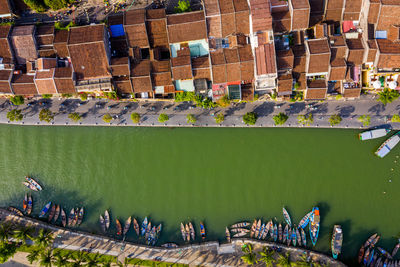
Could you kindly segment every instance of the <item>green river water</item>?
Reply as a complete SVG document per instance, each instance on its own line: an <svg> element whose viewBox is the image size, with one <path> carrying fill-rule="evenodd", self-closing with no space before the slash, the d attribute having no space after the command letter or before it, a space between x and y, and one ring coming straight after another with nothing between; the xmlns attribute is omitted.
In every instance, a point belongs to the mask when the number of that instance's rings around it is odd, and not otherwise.
<svg viewBox="0 0 400 267"><path fill-rule="evenodd" d="M142 219L148 215L153 223L163 223L161 242L168 241L181 243L179 225L181 221L193 221L196 228L202 219L206 224L208 240L224 240L225 226L244 220L252 221L255 217L267 220L274 217L279 221L283 221L282 206L286 206L296 224L315 204L319 206L321 213L321 230L316 249L328 253L330 249L330 237L333 224L341 224L344 230L344 243L342 259L353 259L363 241L374 232L379 232L383 239L377 244L390 251L396 243L395 235L400 231L397 224L400 220L399 204L400 172L400 147L382 160L372 154L384 139L361 142L356 138L359 131L328 129L211 129L201 128L173 129L167 128L59 127L10 126L4 125L0 127L0 205L21 207L23 195L28 191L21 183L27 173L38 179L45 189L39 193L33 193L36 215L48 200L61 204L68 212L72 207L84 206L87 212L81 229L99 234L98 216L106 209L110 209L112 219L118 218L124 221L130 214ZM132 232L127 240L136 241Z"/></svg>

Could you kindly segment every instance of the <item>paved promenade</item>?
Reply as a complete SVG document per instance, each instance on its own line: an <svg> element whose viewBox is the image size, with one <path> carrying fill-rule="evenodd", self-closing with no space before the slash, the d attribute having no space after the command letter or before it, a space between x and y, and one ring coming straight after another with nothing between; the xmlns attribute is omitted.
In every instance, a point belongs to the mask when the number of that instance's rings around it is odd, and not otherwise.
<svg viewBox="0 0 400 267"><path fill-rule="evenodd" d="M356 119L361 115L371 115L371 127L386 124L393 114L398 114L400 109L400 99L386 106L369 97L365 97L354 101L333 100L322 102L304 102L288 103L272 101L257 101L250 103L232 103L228 108L219 108L208 110L196 107L191 103L176 103L172 101L134 101L119 102L101 99L95 99L84 101L77 99L47 99L25 100L25 104L17 107L22 110L24 117L23 122L14 122L15 124L36 125L49 125L48 123L39 121L38 114L42 108L48 108L55 113L55 118L51 125L132 126L162 126L177 127L181 126L222 127L275 127L273 122L272 117L280 112L284 112L290 117L283 127L300 127L297 121L297 114L313 114L314 122L310 127L330 127L328 120L332 114L340 114L343 118L342 123L333 127L352 128L361 128L363 124ZM0 123L9 123L6 117L7 112L16 107L11 105L7 99L0 99ZM255 111L259 117L255 126L248 126L243 123L242 116L248 111ZM68 113L76 112L82 115L82 121L75 123L68 119ZM130 118L132 111L141 114L141 120L139 124L133 124ZM188 124L186 120L186 114L193 114L198 119L194 125ZM215 121L214 116L221 113L225 115L225 121L219 125ZM166 113L170 119L164 123L157 122L160 113ZM108 113L114 117L110 124L103 122L102 116ZM393 128L400 129L400 123L392 123Z"/></svg>
<svg viewBox="0 0 400 267"><path fill-rule="evenodd" d="M256 251L261 249L264 246L270 247L275 246L279 246L283 252L289 252L293 261L298 260L300 256L307 253L310 258L330 266L346 266L322 254L304 250L299 248L287 247L280 244L243 239L235 239L230 243L221 245L217 242L207 242L199 244L188 245L173 249L168 249L157 247L150 247L116 240L109 238L81 232L68 230L63 228L50 225L37 220L26 217L20 217L12 214L6 210L0 208L0 221L9 221L18 225L29 225L36 228L44 228L53 231L55 236L54 247L72 250L83 250L89 252L110 255L117 257L122 261L125 257L146 260L157 260L191 265L212 266L245 266L240 258L242 254L241 247L244 243L252 243Z"/></svg>

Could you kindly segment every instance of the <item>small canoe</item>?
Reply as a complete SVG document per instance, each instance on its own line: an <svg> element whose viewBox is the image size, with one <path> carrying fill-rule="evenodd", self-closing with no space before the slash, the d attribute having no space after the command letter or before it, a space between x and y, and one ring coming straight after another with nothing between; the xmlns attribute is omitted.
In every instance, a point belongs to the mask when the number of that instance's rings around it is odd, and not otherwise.
<svg viewBox="0 0 400 267"><path fill-rule="evenodd" d="M363 264L366 265L367 265L368 260L370 253L370 248L368 247L365 252L364 256L363 257Z"/></svg>
<svg viewBox="0 0 400 267"><path fill-rule="evenodd" d="M18 209L14 207L10 206L9 208L8 206L8 210L18 216L22 216L21 217L23 216L23 213Z"/></svg>
<svg viewBox="0 0 400 267"><path fill-rule="evenodd" d="M28 200L27 209L26 211L27 215L30 215L32 211L33 207L33 201L31 195L29 195Z"/></svg>
<svg viewBox="0 0 400 267"><path fill-rule="evenodd" d="M166 244L162 244L161 247L168 248L178 248L178 245L174 243L164 243Z"/></svg>
<svg viewBox="0 0 400 267"><path fill-rule="evenodd" d="M233 237L236 238L245 236L247 233L243 232L239 232L235 234L234 233Z"/></svg>
<svg viewBox="0 0 400 267"><path fill-rule="evenodd" d="M110 216L108 210L105 210L104 218L105 222L106 230L108 230L110 226L110 221L111 223L110 218Z"/></svg>
<svg viewBox="0 0 400 267"><path fill-rule="evenodd" d="M319 209L318 207L314 207L312 211L312 213L310 217L310 221L309 226L311 241L313 245L314 246L315 246L318 238L320 225L320 216Z"/></svg>
<svg viewBox="0 0 400 267"><path fill-rule="evenodd" d="M389 259L386 259L383 264L383 267L388 267ZM382 260L383 262L383 259Z"/></svg>
<svg viewBox="0 0 400 267"><path fill-rule="evenodd" d="M42 189L42 188L39 183L32 178L27 176L25 176L26 181L32 185L38 190L36 191L41 191Z"/></svg>
<svg viewBox="0 0 400 267"><path fill-rule="evenodd" d="M52 222L50 221L54 218L56 207L57 205L55 204L51 206L50 212L48 218L48 222Z"/></svg>
<svg viewBox="0 0 400 267"><path fill-rule="evenodd" d="M400 247L400 240L399 238L398 242L394 248L391 255L392 257L396 257L395 256L397 253Z"/></svg>
<svg viewBox="0 0 400 267"><path fill-rule="evenodd" d="M191 222L189 222L189 225L191 238L194 242L195 239L195 233L194 228Z"/></svg>
<svg viewBox="0 0 400 267"><path fill-rule="evenodd" d="M306 236L305 232L303 228L300 228L301 235L302 239L303 245L305 248L307 246L306 237Z"/></svg>
<svg viewBox="0 0 400 267"><path fill-rule="evenodd" d="M381 263L383 258L381 257L379 257L376 262L375 266L380 266Z"/></svg>
<svg viewBox="0 0 400 267"><path fill-rule="evenodd" d="M48 202L43 208L40 213L39 218L41 218L45 216L49 210L51 205L51 202Z"/></svg>
<svg viewBox="0 0 400 267"><path fill-rule="evenodd" d="M250 230L249 229L241 228L233 228L235 229L231 229L232 234L233 233L237 233L242 232L249 233Z"/></svg>
<svg viewBox="0 0 400 267"><path fill-rule="evenodd" d="M343 239L343 235L342 230L340 225L334 225L331 244L332 255L334 259L337 259L338 256L341 252L342 245Z"/></svg>
<svg viewBox="0 0 400 267"><path fill-rule="evenodd" d="M254 235L256 230L257 224L257 220L255 219L252 225L250 234L250 238L252 238Z"/></svg>
<svg viewBox="0 0 400 267"><path fill-rule="evenodd" d="M282 239L283 243L287 241L288 237L288 226L286 223L283 233L283 241Z"/></svg>
<svg viewBox="0 0 400 267"><path fill-rule="evenodd" d="M205 232L205 227L203 222L200 222L200 233L202 240L205 240L206 230Z"/></svg>
<svg viewBox="0 0 400 267"><path fill-rule="evenodd" d="M373 259L375 252L375 251L373 248L372 251L370 253L369 257L368 257L366 265L369 266L370 266L371 263Z"/></svg>
<svg viewBox="0 0 400 267"><path fill-rule="evenodd" d="M301 219L301 221L299 223L298 227L300 228L304 228L308 225L310 217L312 213L312 211L308 213Z"/></svg>
<svg viewBox="0 0 400 267"><path fill-rule="evenodd" d="M368 238L364 244L364 248L368 247L377 236L378 236L376 232L375 234L374 234Z"/></svg>
<svg viewBox="0 0 400 267"><path fill-rule="evenodd" d="M72 224L72 226L77 226L79 218L79 212L80 214L79 208L76 208L75 210L75 214Z"/></svg>
<svg viewBox="0 0 400 267"><path fill-rule="evenodd" d="M149 234L150 234L152 227L151 229L152 225L151 222L149 222L146 229L145 234L145 239L147 240L149 238Z"/></svg>
<svg viewBox="0 0 400 267"><path fill-rule="evenodd" d="M290 216L287 210L283 207L283 216L286 222L289 226L290 228L291 226L291 221Z"/></svg>
<svg viewBox="0 0 400 267"><path fill-rule="evenodd" d="M261 239L263 235L263 234L265 231L266 226L265 223L263 223L260 228L259 235L258 234L257 239Z"/></svg>
<svg viewBox="0 0 400 267"><path fill-rule="evenodd" d="M370 246L373 247L374 247L377 242L379 241L380 237L379 235L375 237L371 242Z"/></svg>
<svg viewBox="0 0 400 267"><path fill-rule="evenodd" d="M270 232L269 230L270 237L273 241L274 237L274 225L272 225L274 224L270 225Z"/></svg>
<svg viewBox="0 0 400 267"><path fill-rule="evenodd" d="M291 242L292 238L292 230L289 226L288 231L287 245L289 246Z"/></svg>
<svg viewBox="0 0 400 267"><path fill-rule="evenodd" d="M60 213L60 207L61 209L60 205L56 205L56 208L53 220L54 220L54 223L56 223L59 217Z"/></svg>
<svg viewBox="0 0 400 267"><path fill-rule="evenodd" d="M28 204L28 198L27 194L25 194L23 202L23 212L26 212Z"/></svg>
<svg viewBox="0 0 400 267"><path fill-rule="evenodd" d="M389 259L393 259L393 258L390 253L389 253L385 250L380 247L377 247L378 251L385 257Z"/></svg>
<svg viewBox="0 0 400 267"><path fill-rule="evenodd" d="M142 237L146 232L147 227L148 223L148 220L146 216L142 223L141 233Z"/></svg>
<svg viewBox="0 0 400 267"><path fill-rule="evenodd" d="M135 231L137 235L138 237L140 233L140 231L139 225L136 219L134 217L133 222L133 226Z"/></svg>
<svg viewBox="0 0 400 267"><path fill-rule="evenodd" d="M187 241L190 241L190 228L188 224L186 224L185 227L186 237Z"/></svg>
<svg viewBox="0 0 400 267"><path fill-rule="evenodd" d="M181 234L184 241L186 241L186 233L185 226L183 224L182 222L180 227L181 229Z"/></svg>
<svg viewBox="0 0 400 267"><path fill-rule="evenodd" d="M85 208L81 207L78 214L77 225L81 225L81 224L83 220L84 213L84 209Z"/></svg>
<svg viewBox="0 0 400 267"><path fill-rule="evenodd" d="M257 223L256 229L255 232L255 238L257 238L261 229L261 220L259 219Z"/></svg>
<svg viewBox="0 0 400 267"><path fill-rule="evenodd" d="M378 257L378 253L375 253L373 257L371 263L370 261L370 265L371 267L375 265L373 264L376 263Z"/></svg>
<svg viewBox="0 0 400 267"><path fill-rule="evenodd" d="M279 239L278 237L279 242L282 242L283 238L282 227L281 223L279 223L278 230Z"/></svg>
<svg viewBox="0 0 400 267"><path fill-rule="evenodd" d="M239 223L234 224L229 228L241 228L248 227L250 226L250 222L241 222Z"/></svg>
<svg viewBox="0 0 400 267"><path fill-rule="evenodd" d="M295 228L296 230L297 242L300 247L302 245L301 240L301 235L299 230L297 229L299 228Z"/></svg>
<svg viewBox="0 0 400 267"><path fill-rule="evenodd" d="M103 216L101 215L100 214L99 221L101 228L104 233L106 232L105 221Z"/></svg>
<svg viewBox="0 0 400 267"><path fill-rule="evenodd" d="M156 235L159 236L161 232L162 228L162 224L159 224L156 229Z"/></svg>
<svg viewBox="0 0 400 267"><path fill-rule="evenodd" d="M292 242L293 246L296 246L297 244L297 234L295 229L293 227L292 232Z"/></svg>
<svg viewBox="0 0 400 267"><path fill-rule="evenodd" d="M263 234L262 239L268 238L267 237L268 233L272 228L272 226L273 224L271 219L267 224L265 228L265 230Z"/></svg>
<svg viewBox="0 0 400 267"><path fill-rule="evenodd" d="M130 229L131 221L131 215L125 222L124 228L123 231L123 235L125 236L129 230Z"/></svg>
<svg viewBox="0 0 400 267"><path fill-rule="evenodd" d="M26 186L28 188L33 191L39 191L36 187L31 184L27 182L22 182L22 184Z"/></svg>
<svg viewBox="0 0 400 267"><path fill-rule="evenodd" d="M362 246L361 247L358 254L358 262L360 265L362 261L364 256L365 251L365 247L364 245Z"/></svg>
<svg viewBox="0 0 400 267"><path fill-rule="evenodd" d="M67 217L65 212L61 207L61 219L63 227L66 227L67 223Z"/></svg>
<svg viewBox="0 0 400 267"><path fill-rule="evenodd" d="M273 238L274 242L276 242L278 238L278 228L276 224L274 224L273 233L274 231L274 237Z"/></svg>
<svg viewBox="0 0 400 267"><path fill-rule="evenodd" d="M229 242L231 242L231 238L230 233L228 227L226 227L226 231L225 231L227 242L231 243Z"/></svg>
<svg viewBox="0 0 400 267"><path fill-rule="evenodd" d="M387 135L390 131L390 129L387 129L382 128L378 129L375 129L363 132L359 134L359 140L363 141L373 139L379 138Z"/></svg>
<svg viewBox="0 0 400 267"><path fill-rule="evenodd" d="M73 222L75 217L75 210L76 209L72 208L68 216L68 224L69 228L71 226L73 226Z"/></svg>
<svg viewBox="0 0 400 267"><path fill-rule="evenodd" d="M116 221L117 235L119 235L119 237L122 233L122 228L121 224L117 218Z"/></svg>

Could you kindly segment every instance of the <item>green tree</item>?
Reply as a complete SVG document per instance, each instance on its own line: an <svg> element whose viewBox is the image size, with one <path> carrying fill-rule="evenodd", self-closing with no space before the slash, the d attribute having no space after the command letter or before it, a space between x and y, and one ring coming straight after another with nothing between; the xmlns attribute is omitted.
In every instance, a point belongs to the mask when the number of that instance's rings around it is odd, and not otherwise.
<svg viewBox="0 0 400 267"><path fill-rule="evenodd" d="M136 113L132 113L131 116L131 118L132 122L136 124L140 122L140 114L139 114L135 112Z"/></svg>
<svg viewBox="0 0 400 267"><path fill-rule="evenodd" d="M14 230L13 236L17 241L22 242L22 244L26 245L26 241L29 239L33 239L32 238L33 229L31 227L27 226L28 227L24 227Z"/></svg>
<svg viewBox="0 0 400 267"><path fill-rule="evenodd" d="M59 252L61 251L57 251L53 253L54 259L53 264L58 267L63 267L68 265L69 263L69 254L63 255L63 254Z"/></svg>
<svg viewBox="0 0 400 267"><path fill-rule="evenodd" d="M68 6L68 0L44 0L45 5L48 7L53 10L57 10L65 8Z"/></svg>
<svg viewBox="0 0 400 267"><path fill-rule="evenodd" d="M43 94L42 97L44 99L48 99L52 97L54 95L50 94Z"/></svg>
<svg viewBox="0 0 400 267"><path fill-rule="evenodd" d="M71 113L68 115L68 118L75 122L77 122L81 120L81 115L79 113L75 112Z"/></svg>
<svg viewBox="0 0 400 267"><path fill-rule="evenodd" d="M113 260L109 257L101 257L100 259L100 263L101 263L103 267L111 267L111 265L113 262Z"/></svg>
<svg viewBox="0 0 400 267"><path fill-rule="evenodd" d="M329 122L331 126L333 126L339 124L340 124L340 123L342 120L341 116L338 114L333 114L335 115L331 115L329 119Z"/></svg>
<svg viewBox="0 0 400 267"><path fill-rule="evenodd" d="M281 112L277 115L273 116L273 118L275 125L282 125L288 120L288 116L284 113Z"/></svg>
<svg viewBox="0 0 400 267"><path fill-rule="evenodd" d="M13 226L9 223L2 223L4 224L0 224L0 242L3 243L7 243L9 242L9 238L13 235Z"/></svg>
<svg viewBox="0 0 400 267"><path fill-rule="evenodd" d="M244 117L242 118L244 123L246 124L253 125L256 123L258 117L256 113L252 112L249 112L242 116Z"/></svg>
<svg viewBox="0 0 400 267"><path fill-rule="evenodd" d="M31 250L27 256L27 259L31 265L34 262L38 261L42 249L37 247L35 247L35 248Z"/></svg>
<svg viewBox="0 0 400 267"><path fill-rule="evenodd" d="M189 0L179 0L178 3L178 5L174 7L175 13L180 13L189 12L191 11L191 7L190 2Z"/></svg>
<svg viewBox="0 0 400 267"><path fill-rule="evenodd" d="M24 104L24 97L22 96L14 96L10 98L10 100L12 103L12 104L16 105L20 105Z"/></svg>
<svg viewBox="0 0 400 267"><path fill-rule="evenodd" d="M258 253L260 256L259 262L260 261L261 261L265 263L266 267L272 267L275 261L274 256L274 251L269 248L264 247L262 251Z"/></svg>
<svg viewBox="0 0 400 267"><path fill-rule="evenodd" d="M311 262L313 261L309 261L307 255L303 255L305 254L301 255L300 260L299 259L296 263L296 266L310 266L308 267L316 266Z"/></svg>
<svg viewBox="0 0 400 267"><path fill-rule="evenodd" d="M192 124L196 123L197 119L196 118L193 114L187 114L186 119L187 117L187 122L188 124Z"/></svg>
<svg viewBox="0 0 400 267"><path fill-rule="evenodd" d="M46 267L51 267L54 257L53 258L53 253L52 249L48 249L50 248L42 250L41 255L40 253L40 258L39 262L41 266Z"/></svg>
<svg viewBox="0 0 400 267"><path fill-rule="evenodd" d="M20 110L14 109L10 111L8 111L6 116L9 121L21 121L23 119L23 115L21 113L22 111Z"/></svg>
<svg viewBox="0 0 400 267"><path fill-rule="evenodd" d="M219 106L223 107L227 107L229 106L231 102L228 95L224 95L224 96L220 98L217 102Z"/></svg>
<svg viewBox="0 0 400 267"><path fill-rule="evenodd" d="M87 258L87 262L85 266L90 267L95 267L99 266L100 260L100 254L98 253L94 254L96 255L88 256Z"/></svg>
<svg viewBox="0 0 400 267"><path fill-rule="evenodd" d="M37 236L33 237L32 239L36 245L40 248L46 248L53 244L52 243L54 239L53 234L51 231L47 231L41 228Z"/></svg>
<svg viewBox="0 0 400 267"><path fill-rule="evenodd" d="M83 92L79 94L80 98L82 101L86 101L88 97L88 94L84 92Z"/></svg>
<svg viewBox="0 0 400 267"><path fill-rule="evenodd" d="M218 114L214 117L217 124L218 123L219 124L223 122L224 120L224 114L220 114L222 113Z"/></svg>
<svg viewBox="0 0 400 267"><path fill-rule="evenodd" d="M39 120L42 121L46 121L44 122L50 123L53 119L54 121L54 114L48 109L42 109L39 113Z"/></svg>
<svg viewBox="0 0 400 267"><path fill-rule="evenodd" d="M113 119L111 115L107 113L108 114L105 114L103 115L102 120L106 123L110 123L112 120Z"/></svg>
<svg viewBox="0 0 400 267"><path fill-rule="evenodd" d="M371 119L369 115L361 115L357 120L362 123L364 127L369 126L370 124L370 119Z"/></svg>
<svg viewBox="0 0 400 267"><path fill-rule="evenodd" d="M46 11L46 7L42 0L24 0L24 2L28 7L37 12L44 12Z"/></svg>
<svg viewBox="0 0 400 267"><path fill-rule="evenodd" d="M245 244L242 246L242 250L244 254L241 258L245 263L249 265L253 265L257 263L258 263L257 258L257 254L254 252L253 251L252 245L248 243L249 244Z"/></svg>
<svg viewBox="0 0 400 267"><path fill-rule="evenodd" d="M298 123L302 125L304 125L311 126L309 125L313 124L313 116L311 113L307 115L298 115L297 120L298 118Z"/></svg>
<svg viewBox="0 0 400 267"><path fill-rule="evenodd" d="M280 254L277 261L278 265L284 267L289 267L291 266L290 255L289 253L286 253L282 255Z"/></svg>
<svg viewBox="0 0 400 267"><path fill-rule="evenodd" d="M396 114L392 116L391 121L392 122L400 122L400 116Z"/></svg>
<svg viewBox="0 0 400 267"><path fill-rule="evenodd" d="M166 114L163 113L159 115L158 120L160 123L163 123L169 120L169 116Z"/></svg>
<svg viewBox="0 0 400 267"><path fill-rule="evenodd" d="M0 264L4 263L9 260L9 258L13 256L16 252L17 247L16 246L14 243L0 243Z"/></svg>
<svg viewBox="0 0 400 267"><path fill-rule="evenodd" d="M72 258L73 261L72 266L76 267L81 266L85 263L87 262L87 253L84 251L79 251L79 252L73 255Z"/></svg>
<svg viewBox="0 0 400 267"><path fill-rule="evenodd" d="M386 88L384 90L378 93L379 97L379 98L376 100L381 102L385 105L392 102L398 98L399 97L399 93L397 90L393 90Z"/></svg>

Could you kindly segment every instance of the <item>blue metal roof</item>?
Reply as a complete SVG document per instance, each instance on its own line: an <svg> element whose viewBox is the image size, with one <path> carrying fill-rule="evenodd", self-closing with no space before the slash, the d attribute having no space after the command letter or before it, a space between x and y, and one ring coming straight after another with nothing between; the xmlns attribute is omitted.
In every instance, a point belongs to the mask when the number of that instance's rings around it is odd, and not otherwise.
<svg viewBox="0 0 400 267"><path fill-rule="evenodd" d="M112 25L109 27L111 31L111 36L113 37L117 37L124 36L125 34L124 29L122 24L117 24L119 25Z"/></svg>

